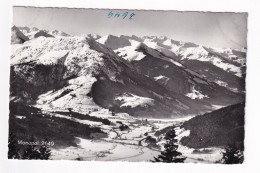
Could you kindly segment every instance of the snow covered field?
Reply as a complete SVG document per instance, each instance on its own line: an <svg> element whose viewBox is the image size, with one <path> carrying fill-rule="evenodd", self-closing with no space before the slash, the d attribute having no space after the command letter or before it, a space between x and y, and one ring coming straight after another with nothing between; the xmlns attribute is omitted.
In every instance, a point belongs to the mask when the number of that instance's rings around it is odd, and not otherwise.
<svg viewBox="0 0 260 173"><path fill-rule="evenodd" d="M76 136L77 146L73 146L64 148L53 148L51 159L56 160L66 160L109 161L131 161L135 162L144 161L153 161L155 156L156 158L164 148L163 146L165 142L164 133L157 133L166 128L174 125L178 141L183 137L189 135L189 131L179 128L178 126L193 117L187 117L175 119L149 119L135 118L131 117L126 114L118 114L118 116L110 116L108 113L107 117L111 122L115 123L115 126L106 126L101 124L88 122L89 121L79 121L77 122L89 124L99 127L109 135L105 138L93 139L84 139ZM221 148L209 148L197 150L183 146L178 142L179 148L178 149L186 158L185 162L202 163L213 163L221 158ZM129 128L125 130L120 130L119 126L121 123L127 125ZM152 143L146 140L147 136L156 139L156 143Z"/></svg>

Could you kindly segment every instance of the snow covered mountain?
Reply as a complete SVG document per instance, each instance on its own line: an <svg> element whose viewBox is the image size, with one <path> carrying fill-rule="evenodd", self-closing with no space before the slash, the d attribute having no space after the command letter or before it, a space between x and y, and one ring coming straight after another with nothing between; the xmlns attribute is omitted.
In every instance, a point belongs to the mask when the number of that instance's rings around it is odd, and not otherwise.
<svg viewBox="0 0 260 173"><path fill-rule="evenodd" d="M142 47L147 46L149 51L155 55L159 53L151 52L153 49L162 54L159 56L164 56L166 61L172 61L172 63L178 64L178 63L199 74L203 76L208 80L226 88L233 91L244 91L244 80L245 74L246 54L245 50L239 50L227 48L211 48L204 46L197 45L193 43L189 43L177 41L170 39L166 37L145 37L139 38L135 36L130 37L128 36L119 36L120 40L127 40L131 42L131 45L124 46L116 49L113 47L108 45L108 41L106 41L106 45L112 49L120 56L125 59L129 61L138 61L144 58L145 56L142 51L138 51L138 46L139 48L142 43ZM110 38L111 46L120 43L115 38L113 43ZM104 40L109 36L105 36L97 41L101 42L99 43L104 43Z"/></svg>
<svg viewBox="0 0 260 173"><path fill-rule="evenodd" d="M108 47L114 50L119 56L128 61L144 74L146 76L162 85L169 90L170 90L194 99L209 102L217 105L234 103L240 99L239 97L245 90L244 78L245 76L245 52L231 49L218 49L208 48L191 43L186 43L172 40L165 37L145 37L139 38L135 36L121 36L116 38L115 36L105 36L96 41L101 43L105 43ZM126 42L127 39L132 45L128 45L114 46L121 42ZM109 43L113 46L109 46Z"/></svg>
<svg viewBox="0 0 260 173"><path fill-rule="evenodd" d="M24 42L29 40L29 38L23 34L24 33L20 31L19 28L18 28L15 26L14 25L11 29L11 44L19 44L24 43Z"/></svg>
<svg viewBox="0 0 260 173"><path fill-rule="evenodd" d="M85 34L77 36L71 36L61 31L50 31L33 28L12 26L10 69L10 98L9 131L15 134L17 138L29 141L30 134L35 136L36 140L41 141L47 138L54 144L51 148L51 160L90 160L111 161L115 160L130 161L151 161L164 150L165 136L171 128L175 130L178 150L186 158L185 162L204 163L215 163L221 159L224 145L231 142L243 145L243 128L244 104L237 104L245 101L245 83L246 51L226 48L211 48L194 44L177 41L164 37L147 36L143 37L131 36L117 36L109 35L101 37L95 34ZM21 153L25 146L19 145Z"/></svg>
<svg viewBox="0 0 260 173"><path fill-rule="evenodd" d="M110 35L102 37L93 34L84 36L71 36L59 31L46 31L35 28L17 27L13 26L12 38L19 41L12 41L11 70L11 97L13 101L26 103L47 110L58 109L65 110L72 109L76 111L89 113L94 110L108 109L113 112L125 112L133 116L150 117L172 117L203 113L210 110L244 101L245 61L246 52L232 49L215 49L190 43L175 41L166 37L158 37L116 36Z"/></svg>

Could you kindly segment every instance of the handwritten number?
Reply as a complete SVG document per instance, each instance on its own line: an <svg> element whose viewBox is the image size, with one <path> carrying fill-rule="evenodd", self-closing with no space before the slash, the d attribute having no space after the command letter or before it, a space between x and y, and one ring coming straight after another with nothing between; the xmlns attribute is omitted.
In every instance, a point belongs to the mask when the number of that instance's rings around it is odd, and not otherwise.
<svg viewBox="0 0 260 173"><path fill-rule="evenodd" d="M133 13L131 14L129 19L132 20L132 17L136 15L137 14Z"/></svg>
<svg viewBox="0 0 260 173"><path fill-rule="evenodd" d="M114 14L111 10L107 16L109 18L111 18L113 15L114 17L113 18L119 18L120 17L120 13L116 13L115 16ZM122 14L122 19L124 19L128 16L128 12L126 12ZM135 13L131 13L130 17L129 15L129 20L132 20L133 18L136 14Z"/></svg>
<svg viewBox="0 0 260 173"><path fill-rule="evenodd" d="M116 16L117 18L121 15L118 13L114 15L114 19Z"/></svg>
<svg viewBox="0 0 260 173"><path fill-rule="evenodd" d="M123 17L124 20L128 14L128 12L126 12L122 15Z"/></svg>
<svg viewBox="0 0 260 173"><path fill-rule="evenodd" d="M110 13L107 15L109 19L110 18L113 16L113 12L111 10Z"/></svg>

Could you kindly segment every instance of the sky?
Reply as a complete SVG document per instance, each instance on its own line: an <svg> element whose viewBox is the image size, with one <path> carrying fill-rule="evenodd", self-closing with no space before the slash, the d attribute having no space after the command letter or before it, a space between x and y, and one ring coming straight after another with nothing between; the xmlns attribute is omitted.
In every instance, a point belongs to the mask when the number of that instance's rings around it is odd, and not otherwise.
<svg viewBox="0 0 260 173"><path fill-rule="evenodd" d="M21 26L36 27L40 29L53 30L59 30L72 35L83 34L98 34L102 36L110 34L115 35L119 35L154 36L166 36L174 40L189 42L212 47L220 47L239 48L246 47L247 33L247 13L228 13L198 12L161 11L153 10L127 10L105 9L87 9L65 8L13 7L13 24L17 26ZM128 12L127 16L123 19L123 13ZM117 19L114 14L121 14ZM130 19L131 13L136 14ZM109 17L109 13L114 15Z"/></svg>

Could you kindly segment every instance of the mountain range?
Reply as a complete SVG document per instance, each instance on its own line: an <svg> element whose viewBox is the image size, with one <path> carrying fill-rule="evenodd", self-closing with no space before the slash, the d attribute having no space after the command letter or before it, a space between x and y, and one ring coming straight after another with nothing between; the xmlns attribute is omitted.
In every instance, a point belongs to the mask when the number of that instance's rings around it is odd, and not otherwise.
<svg viewBox="0 0 260 173"><path fill-rule="evenodd" d="M246 48L241 49L221 48L212 48L187 42L178 41L162 36L117 36L111 35L101 36L93 34L79 35L71 35L56 30L52 31L42 30L35 28L12 26L11 50L10 97L12 101L37 107L47 111L62 110L71 110L83 113L88 113L94 110L106 109L115 113L123 112L136 117L145 117L168 118L200 114L245 101L246 52Z"/></svg>

